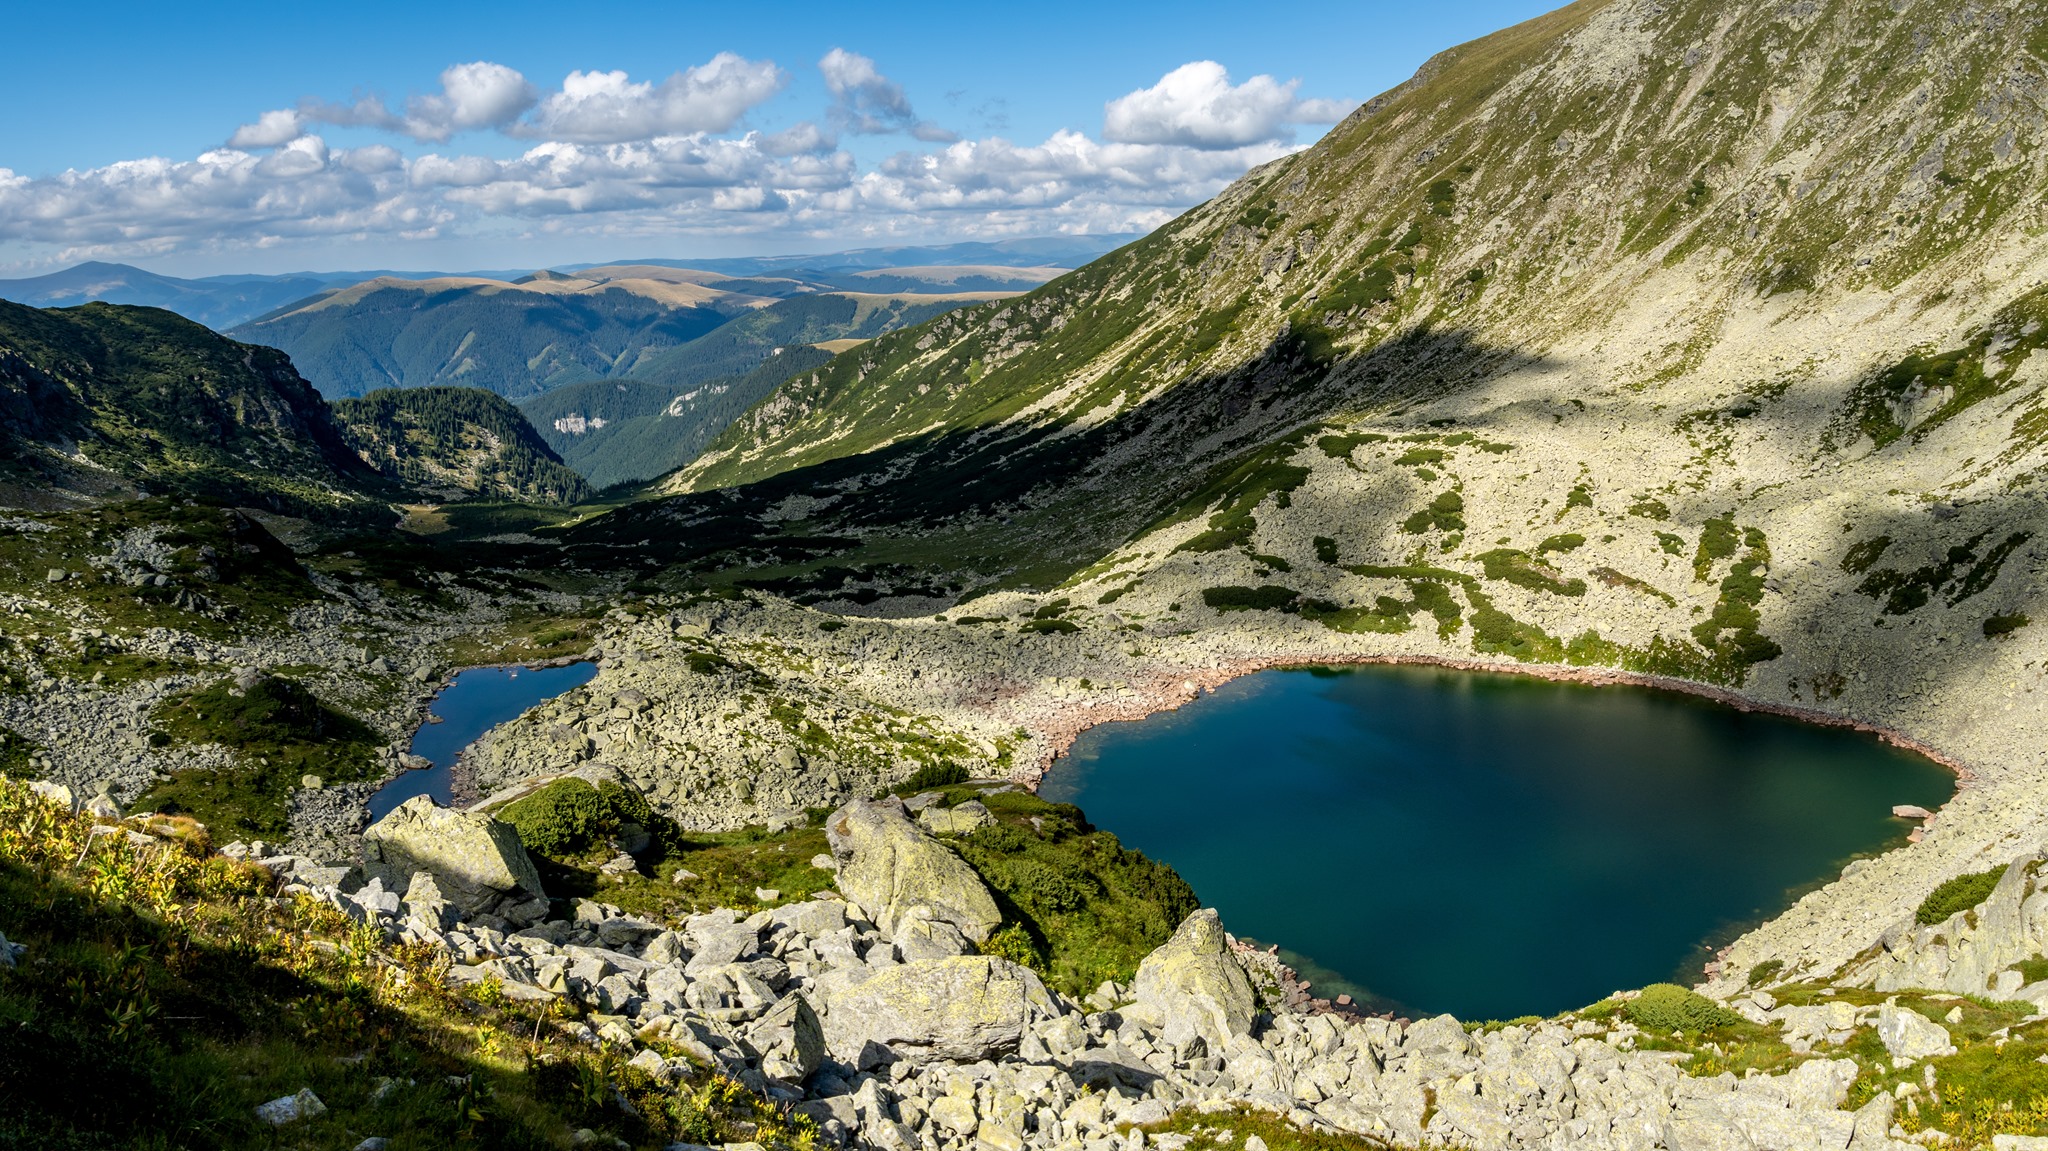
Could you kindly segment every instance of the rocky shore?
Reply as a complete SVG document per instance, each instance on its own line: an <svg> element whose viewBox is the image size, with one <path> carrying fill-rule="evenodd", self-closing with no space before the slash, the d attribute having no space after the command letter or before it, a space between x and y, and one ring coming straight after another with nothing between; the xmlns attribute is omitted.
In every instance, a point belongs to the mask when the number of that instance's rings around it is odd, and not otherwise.
<svg viewBox="0 0 2048 1151"><path fill-rule="evenodd" d="M286 878L285 891L325 901L395 942L428 943L449 955L448 980L516 1000L561 1001L565 1035L626 1054L635 1068L676 1079L714 1068L810 1119L833 1144L928 1151L1078 1147L1102 1151L1188 1147L1187 1137L1134 1130L1179 1112L1214 1115L1225 1128L1241 1107L1277 1114L1305 1131L1359 1135L1396 1145L1495 1148L1648 1148L1919 1149L1896 1121L1901 1096L1885 1093L1843 1110L1860 1069L1854 1058L1811 1058L1782 1073L1694 1077L1679 1069L1688 1053L1645 1048L1649 1033L1620 1015L1472 1029L1447 1016L1409 1022L1300 1011L1270 979L1274 968L1229 937L1213 911L1199 911L1141 963L1131 984L1106 983L1078 1002L1049 989L1031 971L974 947L999 918L985 888L895 800L851 803L827 820L839 890L745 915L715 910L668 925L580 899L567 919L551 918L519 839L491 820L412 801L370 831L362 865L340 867L229 848ZM1737 1006L1807 1049L1873 1026L1906 1064L1951 1049L1943 1026L1907 1009L1780 1007L1758 993Z"/></svg>

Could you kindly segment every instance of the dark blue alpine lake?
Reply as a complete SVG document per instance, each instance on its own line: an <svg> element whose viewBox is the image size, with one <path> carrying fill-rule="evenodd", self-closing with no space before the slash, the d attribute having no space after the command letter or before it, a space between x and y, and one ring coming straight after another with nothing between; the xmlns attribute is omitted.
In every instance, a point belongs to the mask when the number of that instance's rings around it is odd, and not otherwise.
<svg viewBox="0 0 2048 1151"><path fill-rule="evenodd" d="M1954 778L1938 764L1861 733L1744 711L1676 693L1419 667L1372 667L1269 671L1239 679L1176 712L1090 729L1043 783L1044 797L1080 804L1092 822L1179 871L1237 934L1275 944L1323 997L1346 992L1375 1006L1480 1019L1555 1013L1661 979L1692 983L1711 950L1784 907L1854 858L1901 842L1911 826L1889 814L1894 803L1937 808L1954 792Z"/></svg>
<svg viewBox="0 0 2048 1151"><path fill-rule="evenodd" d="M461 670L430 706L430 714L440 717L443 722L422 724L410 745L410 752L433 762L432 768L403 772L371 797L368 807L371 820L378 819L411 797L425 794L446 805L450 799L451 770L461 752L488 731L554 696L589 682L597 671L595 663L586 662L536 669L517 667L481 667Z"/></svg>

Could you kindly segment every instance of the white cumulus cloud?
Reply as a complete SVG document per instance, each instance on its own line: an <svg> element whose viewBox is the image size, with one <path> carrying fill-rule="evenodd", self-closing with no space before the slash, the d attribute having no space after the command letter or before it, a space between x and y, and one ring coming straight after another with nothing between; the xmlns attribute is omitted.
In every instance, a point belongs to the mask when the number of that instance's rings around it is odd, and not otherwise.
<svg viewBox="0 0 2048 1151"><path fill-rule="evenodd" d="M485 60L449 66L440 75L442 91L408 98L403 114L392 111L380 96L364 96L351 103L332 103L310 98L301 102L295 114L303 119L347 127L369 127L404 135L423 142L444 143L462 131L506 128L537 103L539 96L533 85L517 70Z"/></svg>
<svg viewBox="0 0 2048 1151"><path fill-rule="evenodd" d="M873 59L835 47L821 59L818 66L834 102L827 116L841 131L870 135L904 132L919 140L944 143L958 139L958 135L916 115L902 87L879 72Z"/></svg>
<svg viewBox="0 0 2048 1151"><path fill-rule="evenodd" d="M236 148L257 148L274 147L288 143L304 134L303 120L295 110L283 109L264 112L255 122L240 126L229 139L229 146Z"/></svg>
<svg viewBox="0 0 2048 1151"><path fill-rule="evenodd" d="M518 70L484 60L443 70L438 91L410 96L398 110L376 94L267 112L233 131L229 145L188 160L149 157L45 176L0 170L0 257L113 258L295 246L313 253L348 244L497 236L579 237L606 246L701 236L870 242L888 238L993 237L1150 229L1215 193L1250 168L1295 150L1290 127L1340 118L1351 105L1299 98L1295 85L1260 76L1235 85L1220 65L1198 61L1107 105L1101 137L1067 128L1033 144L993 135L964 140L920 117L904 90L866 56L835 48L818 63L831 102L822 116L775 130L743 130L750 113L785 88L788 78L775 64L723 53L659 82L637 82L621 71L572 71L557 92L537 91ZM323 124L376 129L401 138L357 147L333 147L315 131ZM906 147L879 161L864 161L840 145L843 136L897 135ZM449 143L472 131L525 138L525 152L508 158Z"/></svg>
<svg viewBox="0 0 2048 1151"><path fill-rule="evenodd" d="M1226 68L1215 61L1196 61L1169 72L1155 86L1135 91L1105 104L1104 137L1111 141L1135 144L1167 144L1206 149L1231 149L1259 143L1292 141L1292 125L1333 123L1349 112L1356 104L1322 99L1297 99L1298 81L1279 82L1269 75L1255 75L1241 84L1232 85Z"/></svg>
<svg viewBox="0 0 2048 1151"><path fill-rule="evenodd" d="M582 143L609 143L649 139L659 136L728 131L753 108L781 91L788 79L772 61L752 61L724 51L706 63L672 75L660 84L632 82L626 72L571 72L560 90L542 101L533 118L517 127L517 134L534 138Z"/></svg>

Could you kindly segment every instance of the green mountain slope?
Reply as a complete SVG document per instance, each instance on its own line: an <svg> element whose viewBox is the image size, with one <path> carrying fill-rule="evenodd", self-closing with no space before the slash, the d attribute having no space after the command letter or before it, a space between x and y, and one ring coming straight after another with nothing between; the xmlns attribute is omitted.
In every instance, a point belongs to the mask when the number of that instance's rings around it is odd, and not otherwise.
<svg viewBox="0 0 2048 1151"><path fill-rule="evenodd" d="M0 302L0 475L23 502L138 491L181 494L302 514L373 506L383 479L350 451L324 402L280 351L233 342L164 310L94 303L71 309L41 310Z"/></svg>
<svg viewBox="0 0 2048 1151"><path fill-rule="evenodd" d="M684 498L587 529L649 539L643 519L679 518L735 533L862 534L858 556L965 573L983 585L1059 586L1139 612L1269 610L1346 634L1383 633L1427 654L1605 665L1764 688L1790 701L1834 697L1848 659L1891 660L1890 616L1957 638L1956 660L1983 658L1996 620L2032 614L2048 520L2029 490L2048 469L2047 243L2038 224L2048 187L2035 93L2048 85L2048 13L2015 9L1994 17L1942 0L1871 7L1846 1L1775 8L1590 0L1443 54L1303 153L1269 164L1155 234L1021 298L982 305L877 339L781 386L664 485ZM805 521L779 528L783 506L807 508Z"/></svg>
<svg viewBox="0 0 2048 1151"><path fill-rule="evenodd" d="M688 463L734 419L790 375L815 368L829 356L814 345L867 339L1003 293L961 291L939 294L822 293L796 296L740 315L699 339L642 357L627 379L569 384L523 402L522 407L552 448L599 487L650 479ZM976 269L947 269L946 278L974 277Z"/></svg>
<svg viewBox="0 0 2048 1151"><path fill-rule="evenodd" d="M337 401L332 407L348 444L370 465L415 490L444 501L475 497L545 503L573 503L589 496L590 486L549 448L516 407L502 397L478 388L381 389L363 397Z"/></svg>
<svg viewBox="0 0 2048 1151"><path fill-rule="evenodd" d="M376 388L451 385L480 387L514 398L533 395L564 382L613 375L646 351L684 343L714 329L736 313L769 301L749 293L729 293L684 279L538 274L515 284L480 278L376 279L286 307L232 330L234 337L285 349L324 394L335 397L363 394Z"/></svg>
<svg viewBox="0 0 2048 1151"><path fill-rule="evenodd" d="M2043 155L2025 144L2028 81L2044 68L2041 14L1975 22L1942 3L1907 4L1879 19L1851 3L1801 4L1796 16L1730 15L1719 5L1587 1L1432 59L1413 81L1371 102L1311 150L1264 167L1162 231L1019 300L988 304L880 340L778 391L672 482L677 491L727 486L833 460L917 458L921 477L946 468L1016 471L1011 487L1103 491L1128 506L1093 542L1109 545L1192 490L1178 481L1320 419L1478 393L1517 369L1593 344L1592 378L1638 386L1733 385L1701 371L1711 350L1749 344L1748 327L1848 323L1863 329L1854 377L1882 369L1919 343L1949 344L2031 284L2030 215L2041 201ZM956 499L905 492L896 513L955 511ZM1979 273L1992 256L2008 266L1990 283ZM1134 473L1159 481L1126 500ZM1848 299L1855 312L1823 318Z"/></svg>
<svg viewBox="0 0 2048 1151"><path fill-rule="evenodd" d="M596 488L648 480L687 464L725 427L794 372L814 369L831 358L831 353L812 345L798 344L771 353L750 371L678 390L672 386L633 380L604 380L568 385L527 401L520 406L549 446Z"/></svg>

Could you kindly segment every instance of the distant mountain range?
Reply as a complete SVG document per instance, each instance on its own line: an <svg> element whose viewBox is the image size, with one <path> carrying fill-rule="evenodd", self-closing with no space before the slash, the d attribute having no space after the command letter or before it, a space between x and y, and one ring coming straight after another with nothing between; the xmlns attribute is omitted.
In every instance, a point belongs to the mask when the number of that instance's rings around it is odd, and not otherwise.
<svg viewBox="0 0 2048 1151"><path fill-rule="evenodd" d="M100 301L160 308L290 356L291 366L331 402L395 388L479 388L521 404L547 447L599 487L647 480L688 463L730 422L791 374L816 369L838 351L955 309L1031 291L1131 238L1101 235L692 261L651 259L526 272L354 272L176 278L125 265L93 262L39 277L0 281L0 298L49 309ZM466 432L432 436L439 448L458 453L469 432L503 437L520 460L504 465L525 479L485 483L553 500L572 490L506 428L502 413L467 411ZM486 481L473 463L456 468L470 484ZM421 411L382 415L417 424ZM427 473L402 469L411 483Z"/></svg>
<svg viewBox="0 0 2048 1151"><path fill-rule="evenodd" d="M236 274L180 279L129 265L94 261L39 276L0 280L0 299L37 307L67 307L94 301L160 307L218 330L226 330L315 295L377 279L425 280L451 276L517 281L534 269L444 271L379 269L278 274ZM696 269L737 277L769 274L847 290L910 291L911 278L842 282L858 274L942 266L999 269L1074 268L1137 238L1133 235L1104 235L865 249L835 253L691 260L640 258L561 266L558 271L577 272L593 268L636 265ZM960 284L956 290L1027 290L1037 282L1027 274L1007 276L997 273L980 282Z"/></svg>

